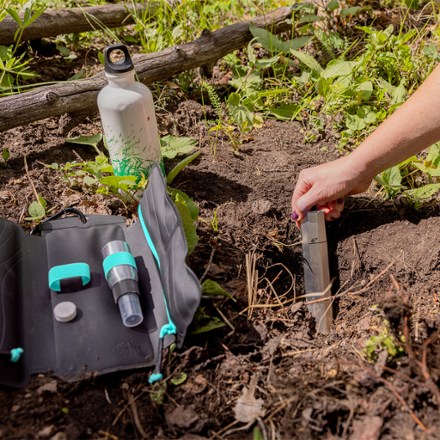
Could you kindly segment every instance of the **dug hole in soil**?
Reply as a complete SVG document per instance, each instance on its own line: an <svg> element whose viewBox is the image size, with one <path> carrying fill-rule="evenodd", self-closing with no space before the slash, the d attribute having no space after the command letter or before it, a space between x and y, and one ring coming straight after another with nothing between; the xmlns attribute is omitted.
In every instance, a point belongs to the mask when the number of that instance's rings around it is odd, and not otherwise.
<svg viewBox="0 0 440 440"><path fill-rule="evenodd" d="M335 158L335 140L331 136L312 144L304 144L305 133L300 123L270 121L252 132L236 150L228 140L207 131L204 109L194 101L184 101L171 113L159 115L161 132L190 136L198 140L203 154L180 174L173 185L189 194L200 207L199 242L188 263L198 276L218 281L237 300L202 298L203 313L226 323L222 328L197 335L189 334L182 350L172 353L164 374L169 379L157 387L148 385L146 371L132 371L107 375L68 384L46 373L35 376L26 388L18 390L0 389L0 438L48 438L57 440L79 438L226 439L339 439L440 439L439 387L440 375L440 341L437 334L440 322L440 222L438 205L431 205L419 211L398 202L384 202L370 193L348 199L342 218L327 227L333 284L335 321L329 336L316 335L314 321L300 297L304 294L302 252L299 232L289 218L291 195L299 170ZM30 230L31 223L24 220L36 189L54 210L71 205L87 213L128 215L117 199L67 187L60 174L42 165L95 157L91 148L66 144L58 132L58 120L47 120L0 134L1 145L12 153L0 175L0 215ZM365 343L373 336L383 334L386 320L400 352L393 356L379 342L373 362L364 356ZM258 287L254 307L248 305L246 257L257 265ZM76 128L70 135L99 133L100 129L98 118ZM188 375L183 383L170 378L184 377L180 373ZM215 214L219 228L211 225Z"/></svg>

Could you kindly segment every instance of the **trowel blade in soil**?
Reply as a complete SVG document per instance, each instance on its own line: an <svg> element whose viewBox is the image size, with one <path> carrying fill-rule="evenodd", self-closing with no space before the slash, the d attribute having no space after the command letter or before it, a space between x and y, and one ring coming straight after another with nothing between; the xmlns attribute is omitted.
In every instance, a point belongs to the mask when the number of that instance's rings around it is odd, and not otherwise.
<svg viewBox="0 0 440 440"><path fill-rule="evenodd" d="M331 301L330 280L328 252L325 221L325 215L323 211L311 211L307 215L301 226L303 240L302 240L304 263L304 272L305 290L307 294L314 293L317 294L307 298L307 302L312 302L319 299L326 298L330 299L327 301L322 301L306 305L316 321L318 333L328 334L333 320Z"/></svg>

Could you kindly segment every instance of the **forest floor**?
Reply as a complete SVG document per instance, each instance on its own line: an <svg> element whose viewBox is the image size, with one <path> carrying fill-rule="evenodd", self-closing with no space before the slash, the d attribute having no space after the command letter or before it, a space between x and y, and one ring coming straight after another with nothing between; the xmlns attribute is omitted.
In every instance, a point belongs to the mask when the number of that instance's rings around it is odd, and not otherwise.
<svg viewBox="0 0 440 440"><path fill-rule="evenodd" d="M194 100L184 100L157 115L161 132L196 138L203 154L180 173L173 185L189 194L200 207L199 243L187 262L197 275L213 279L230 292L237 301L202 299L205 312L226 322L224 328L197 335L189 334L182 349L171 354L165 373L185 372L188 379L178 386L168 381L159 398L147 382L148 372L136 370L109 374L75 383L66 383L48 373L36 375L23 390L0 388L0 438L49 438L57 440L79 438L224 439L431 439L440 438L440 337L440 221L438 204L416 210L401 201L385 202L371 192L347 199L343 217L327 226L334 299L334 324L329 335L319 335L304 302L303 265L300 231L290 219L290 199L299 170L337 157L335 134L322 132L319 141L306 145L304 128L297 122L268 121L245 138L239 149L207 129L204 108ZM67 187L59 173L42 165L95 157L91 147L66 144L55 118L0 133L0 146L8 149L11 155L0 171L0 216L29 229L32 224L24 218L37 190L55 210L71 205L89 214L119 214L130 216L116 197L99 195ZM262 406L257 422L252 427L236 420L235 407L245 388L249 386ZM246 254L255 259L258 272L258 295L253 308L249 308L246 286ZM76 127L69 135L98 133L101 129L98 117ZM374 359L367 359L364 346L377 335ZM214 209L218 220L218 229L211 226Z"/></svg>
<svg viewBox="0 0 440 440"><path fill-rule="evenodd" d="M334 135L326 132L318 143L304 144L304 133L300 123L269 121L251 133L238 150L206 129L203 106L189 99L158 115L161 131L193 137L200 142L201 156L181 173L173 185L189 194L201 208L198 229L200 240L188 263L197 274L218 281L237 301L202 299L205 312L228 323L223 328L199 335L189 335L182 350L173 353L166 372L186 372L187 380L178 386L168 382L160 399L152 391L146 371L115 373L71 384L47 374L36 375L23 390L0 388L0 438L179 438L183 439L224 438L299 438L402 439L439 438L440 322L440 220L438 207L433 206L417 211L403 203L382 201L371 192L347 199L343 218L328 225L329 254L333 283L335 320L330 335L318 335L306 305L298 297L304 294L302 253L300 233L289 217L290 198L299 170L335 158ZM67 144L59 134L57 120L47 120L0 134L0 144L9 149L11 157L0 170L0 216L30 229L31 223L23 219L36 189L55 210L71 205L89 214L126 214L118 199L67 188L59 173L42 165L94 157L92 148ZM251 387L261 408L257 431L236 420L235 407L245 387ZM258 296L252 309L247 306L245 255L255 259L258 272ZM367 341L379 334L384 340L377 342L375 362L369 362L364 353ZM73 134L90 134L100 131L98 118L76 128ZM386 337L401 349L397 355L388 354ZM214 208L218 219L218 231L211 227Z"/></svg>

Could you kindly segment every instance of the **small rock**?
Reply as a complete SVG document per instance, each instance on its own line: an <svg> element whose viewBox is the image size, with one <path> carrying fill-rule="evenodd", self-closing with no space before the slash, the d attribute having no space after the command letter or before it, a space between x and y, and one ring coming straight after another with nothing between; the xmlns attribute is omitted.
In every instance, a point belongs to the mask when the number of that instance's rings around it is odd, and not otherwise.
<svg viewBox="0 0 440 440"><path fill-rule="evenodd" d="M37 436L40 438L45 438L50 437L55 427L54 425L50 425L48 426L47 426L38 432Z"/></svg>
<svg viewBox="0 0 440 440"><path fill-rule="evenodd" d="M63 432L57 432L55 435L50 438L50 440L67 440L67 437L65 433Z"/></svg>
<svg viewBox="0 0 440 440"><path fill-rule="evenodd" d="M259 199L261 200L254 201L251 206L252 211L256 214L262 215L266 213L270 210L272 205L270 201L265 199Z"/></svg>
<svg viewBox="0 0 440 440"><path fill-rule="evenodd" d="M166 419L169 426L172 426L185 429L189 428L199 420L199 416L194 410L192 405L187 407L182 405L177 407L172 411L166 415Z"/></svg>
<svg viewBox="0 0 440 440"><path fill-rule="evenodd" d="M20 405L14 405L11 407L11 411L13 412L16 412L21 408Z"/></svg>
<svg viewBox="0 0 440 440"><path fill-rule="evenodd" d="M52 381L47 383L43 385L38 388L37 393L39 395L43 394L45 392L52 393L56 393L57 391L57 381L55 380Z"/></svg>
<svg viewBox="0 0 440 440"><path fill-rule="evenodd" d="M353 421L353 431L350 437L350 440L376 440L379 438L381 429L383 424L383 419L378 416L366 416L361 419Z"/></svg>

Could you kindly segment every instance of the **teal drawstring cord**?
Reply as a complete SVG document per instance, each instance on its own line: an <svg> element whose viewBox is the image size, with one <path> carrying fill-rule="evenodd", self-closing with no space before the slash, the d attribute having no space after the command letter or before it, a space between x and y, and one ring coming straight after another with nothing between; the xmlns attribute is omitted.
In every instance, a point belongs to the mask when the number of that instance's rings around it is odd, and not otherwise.
<svg viewBox="0 0 440 440"><path fill-rule="evenodd" d="M149 383L152 384L163 379L163 376L161 372L162 356L164 337L168 335L176 335L177 329L171 318L167 302L165 295L163 297L168 323L167 323L161 327L159 337L157 354L157 358L154 371L150 376L148 380ZM158 267L159 272L160 270L160 259L157 251L154 245L153 241L143 218L141 207L139 203L138 210L138 214L143 231L148 244Z"/></svg>

